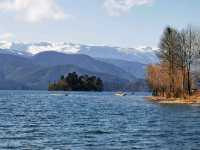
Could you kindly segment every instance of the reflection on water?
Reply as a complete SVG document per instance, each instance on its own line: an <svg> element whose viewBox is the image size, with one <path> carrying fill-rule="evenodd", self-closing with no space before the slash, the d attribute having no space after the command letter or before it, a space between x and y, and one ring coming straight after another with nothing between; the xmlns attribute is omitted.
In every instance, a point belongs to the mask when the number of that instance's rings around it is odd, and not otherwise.
<svg viewBox="0 0 200 150"><path fill-rule="evenodd" d="M0 149L22 149L39 150L43 149L52 150L64 150L68 149L77 150L91 149L104 150L111 149L115 150L130 149L152 149L179 150L199 149L200 145L200 107L187 106L181 105L160 105L146 101L140 94L134 95L129 95L125 97L118 97L111 93L69 93L68 97L64 93L29 91L0 91Z"/></svg>

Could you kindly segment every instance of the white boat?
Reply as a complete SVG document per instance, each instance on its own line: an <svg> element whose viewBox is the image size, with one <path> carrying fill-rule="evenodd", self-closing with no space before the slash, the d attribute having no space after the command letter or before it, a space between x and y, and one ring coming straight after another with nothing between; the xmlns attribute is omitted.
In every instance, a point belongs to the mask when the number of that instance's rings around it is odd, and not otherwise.
<svg viewBox="0 0 200 150"><path fill-rule="evenodd" d="M126 96L127 94L123 92L119 92L114 95L118 96Z"/></svg>

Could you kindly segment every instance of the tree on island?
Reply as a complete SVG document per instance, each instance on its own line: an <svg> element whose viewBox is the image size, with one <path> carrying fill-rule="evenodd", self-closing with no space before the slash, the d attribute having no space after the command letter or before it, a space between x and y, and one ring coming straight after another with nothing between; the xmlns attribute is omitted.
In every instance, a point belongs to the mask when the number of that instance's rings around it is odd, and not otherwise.
<svg viewBox="0 0 200 150"><path fill-rule="evenodd" d="M157 96L174 97L185 97L192 94L192 84L193 80L192 75L191 66L196 59L199 58L200 46L200 33L190 26L182 31L179 31L171 27L167 27L164 31L163 35L160 41L160 49L158 53L158 57L160 58L160 64L150 65L148 68L147 79L150 86L153 90L153 95Z"/></svg>
<svg viewBox="0 0 200 150"><path fill-rule="evenodd" d="M69 73L66 77L62 75L60 79L57 83L50 83L48 89L48 90L52 91L56 90L54 91L102 91L103 89L103 81L95 76L87 76L89 75L78 76L76 72L72 72L74 73Z"/></svg>

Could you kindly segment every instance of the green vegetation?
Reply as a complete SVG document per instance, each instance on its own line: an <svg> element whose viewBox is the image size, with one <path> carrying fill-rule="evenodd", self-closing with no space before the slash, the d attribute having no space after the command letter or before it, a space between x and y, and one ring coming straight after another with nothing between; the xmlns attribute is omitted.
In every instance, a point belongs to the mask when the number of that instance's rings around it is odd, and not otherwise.
<svg viewBox="0 0 200 150"><path fill-rule="evenodd" d="M76 72L72 72L74 73L69 73L66 77L62 75L60 79L57 83L50 83L48 89L50 91L102 91L103 89L103 81L95 76L90 76L86 75L82 76L78 76Z"/></svg>

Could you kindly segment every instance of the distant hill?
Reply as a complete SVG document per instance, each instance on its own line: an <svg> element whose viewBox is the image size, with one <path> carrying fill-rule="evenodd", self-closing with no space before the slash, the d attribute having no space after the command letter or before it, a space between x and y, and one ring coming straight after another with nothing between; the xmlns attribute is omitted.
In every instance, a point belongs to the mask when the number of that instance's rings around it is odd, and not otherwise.
<svg viewBox="0 0 200 150"><path fill-rule="evenodd" d="M5 54L0 54L0 65L1 63L0 72L0 89L13 89L18 90L23 89L46 90L49 82L53 82L59 79L60 75L65 75L71 72L76 72L81 75L85 74L92 75L99 77L103 80L105 86L105 90L118 90L127 89L127 85L131 82L138 82L137 78L136 78L120 68L114 65L97 60L88 56L82 55L68 55L60 53L55 52L46 52L33 56L29 57L25 57L17 55Z"/></svg>
<svg viewBox="0 0 200 150"><path fill-rule="evenodd" d="M33 62L43 66L50 67L61 65L74 65L85 70L87 70L91 72L94 72L104 74L112 75L122 79L133 81L131 80L135 80L135 76L116 66L112 64L98 60L95 59L89 56L80 54L66 54L55 52L44 52L37 54L31 58Z"/></svg>
<svg viewBox="0 0 200 150"><path fill-rule="evenodd" d="M73 65L65 65L61 66L56 66L44 68L40 70L34 72L30 74L24 76L17 80L22 81L25 83L27 83L28 87L30 87L33 89L47 89L48 83L51 82L57 81L60 77L62 75L67 75L67 74L72 72L76 72L80 75L88 74L90 75L94 75L100 77L104 82L109 83L107 82L114 83L120 83L124 84L129 81L121 79L111 75L105 74L96 73L85 70Z"/></svg>
<svg viewBox="0 0 200 150"><path fill-rule="evenodd" d="M38 70L42 67L31 62L30 59L19 56L6 54L0 54L0 63L1 65L0 70L0 74L2 79L12 79L20 77L25 74L27 74L33 71Z"/></svg>
<svg viewBox="0 0 200 150"><path fill-rule="evenodd" d="M11 80L0 79L0 90L29 90L29 87L22 83L21 83Z"/></svg>
<svg viewBox="0 0 200 150"><path fill-rule="evenodd" d="M97 58L97 59L105 62L108 63L112 64L124 70L134 76L139 79L145 79L146 75L146 72L147 64L143 64L138 62L129 61L117 59L109 59Z"/></svg>
<svg viewBox="0 0 200 150"><path fill-rule="evenodd" d="M0 54L7 54L20 56L27 57L32 56L32 54L28 52L20 50L10 49L6 49L0 48Z"/></svg>

